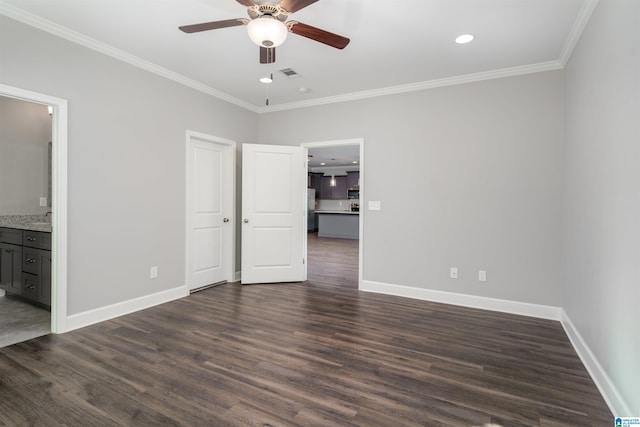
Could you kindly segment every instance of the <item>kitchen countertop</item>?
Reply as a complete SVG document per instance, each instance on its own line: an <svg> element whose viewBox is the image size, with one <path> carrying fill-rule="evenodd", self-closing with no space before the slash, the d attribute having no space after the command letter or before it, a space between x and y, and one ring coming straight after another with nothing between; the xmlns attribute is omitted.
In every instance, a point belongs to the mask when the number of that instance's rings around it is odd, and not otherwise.
<svg viewBox="0 0 640 427"><path fill-rule="evenodd" d="M342 210L315 210L315 213L322 214L341 214L354 215L358 215L359 213L358 211Z"/></svg>
<svg viewBox="0 0 640 427"><path fill-rule="evenodd" d="M50 221L50 218L45 215L0 215L0 227L11 228L33 231L48 232L52 232L52 225Z"/></svg>

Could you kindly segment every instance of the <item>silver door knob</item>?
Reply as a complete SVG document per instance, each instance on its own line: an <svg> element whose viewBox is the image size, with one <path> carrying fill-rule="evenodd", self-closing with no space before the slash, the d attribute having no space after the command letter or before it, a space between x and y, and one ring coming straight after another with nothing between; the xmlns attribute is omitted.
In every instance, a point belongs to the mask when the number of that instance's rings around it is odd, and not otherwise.
<svg viewBox="0 0 640 427"><path fill-rule="evenodd" d="M229 221L229 218L223 218L223 222L226 223L230 222Z"/></svg>
<svg viewBox="0 0 640 427"><path fill-rule="evenodd" d="M245 223L249 223L249 219L246 218L242 221Z"/></svg>

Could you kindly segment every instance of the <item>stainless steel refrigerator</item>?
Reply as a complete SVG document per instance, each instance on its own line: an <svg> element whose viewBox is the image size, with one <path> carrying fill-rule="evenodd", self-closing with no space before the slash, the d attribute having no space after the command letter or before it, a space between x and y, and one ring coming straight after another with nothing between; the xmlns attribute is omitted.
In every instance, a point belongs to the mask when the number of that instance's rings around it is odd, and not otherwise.
<svg viewBox="0 0 640 427"><path fill-rule="evenodd" d="M307 211L307 216L308 232L314 232L317 228L315 210L316 206L315 201L315 189L308 189L307 192L308 192Z"/></svg>

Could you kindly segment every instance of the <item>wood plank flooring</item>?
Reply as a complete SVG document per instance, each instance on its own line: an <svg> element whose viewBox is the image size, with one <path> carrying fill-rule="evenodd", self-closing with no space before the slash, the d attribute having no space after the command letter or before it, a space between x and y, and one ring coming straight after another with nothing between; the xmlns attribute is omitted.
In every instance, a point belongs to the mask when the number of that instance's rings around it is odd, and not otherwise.
<svg viewBox="0 0 640 427"><path fill-rule="evenodd" d="M311 238L309 251L309 282L302 284L239 285L229 284L211 288L173 302L61 335L51 335L0 349L0 425L137 426L478 426L491 422L506 426L611 426L612 416L557 322L362 292L357 291L357 241Z"/></svg>

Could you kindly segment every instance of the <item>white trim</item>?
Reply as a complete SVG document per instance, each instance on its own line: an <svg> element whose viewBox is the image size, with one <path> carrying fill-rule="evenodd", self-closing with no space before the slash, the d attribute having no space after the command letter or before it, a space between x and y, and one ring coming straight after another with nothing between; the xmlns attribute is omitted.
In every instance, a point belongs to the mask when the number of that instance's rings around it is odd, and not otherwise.
<svg viewBox="0 0 640 427"><path fill-rule="evenodd" d="M67 125L67 100L18 88L0 84L0 95L36 103L53 106L52 123L52 258L51 325L53 333L64 333L67 329L67 224L67 146L68 142Z"/></svg>
<svg viewBox="0 0 640 427"><path fill-rule="evenodd" d="M558 60L562 67L565 67L587 24L599 0L586 0L583 4L566 40Z"/></svg>
<svg viewBox="0 0 640 427"><path fill-rule="evenodd" d="M35 15L16 7L0 1L0 13L21 22L106 55L191 88L251 111L257 112L258 108L252 104L213 88L197 81L133 55L102 42Z"/></svg>
<svg viewBox="0 0 640 427"><path fill-rule="evenodd" d="M397 285L364 280L360 289L364 291L411 298L461 306L482 309L526 316L559 321L561 314L561 308L557 307L506 300L463 294Z"/></svg>
<svg viewBox="0 0 640 427"><path fill-rule="evenodd" d="M495 79L548 71L553 71L562 69L562 64L558 61L549 61L549 62L508 68L452 77L376 89L328 97L312 99L312 100L268 106L258 108L258 113L268 113L322 105L344 102L417 91Z"/></svg>
<svg viewBox="0 0 640 427"><path fill-rule="evenodd" d="M605 371L592 351L570 319L566 312L562 308L561 313L561 323L570 341L581 360L614 416L633 416L629 407Z"/></svg>
<svg viewBox="0 0 640 427"><path fill-rule="evenodd" d="M482 72L395 86L309 100L264 107L255 105L235 97L197 81L77 32L6 3L0 0L0 13L21 22L127 63L240 107L260 114L336 103L410 92L480 81L562 69L566 63L596 5L598 0L587 0L583 5L568 37L558 60Z"/></svg>
<svg viewBox="0 0 640 427"><path fill-rule="evenodd" d="M186 214L185 221L185 284L189 290L191 287L191 281L189 275L189 267L191 259L191 214L190 210L193 194L191 175L193 167L191 163L191 155L192 143L196 140L225 146L229 157L225 161L229 170L223 178L228 180L221 185L226 186L227 196L223 203L225 205L224 210L230 219L229 226L229 240L223 249L230 255L227 259L225 268L226 274L225 281L230 282L235 281L235 276L236 220L236 149L237 145L235 141L214 136L198 132L186 130L186 187L185 210Z"/></svg>
<svg viewBox="0 0 640 427"><path fill-rule="evenodd" d="M360 161L359 170L360 181L359 190L359 206L361 207L365 205L363 203L365 191L365 182L364 173L365 167L364 144L364 138L356 138L354 139L337 140L331 141L309 142L300 144L301 147L310 148L333 146L358 145ZM363 282L362 276L363 272L364 246L364 211L362 208L359 215L359 251L358 274L358 288L362 290ZM305 272L307 267L305 264Z"/></svg>
<svg viewBox="0 0 640 427"><path fill-rule="evenodd" d="M175 288L136 298L87 311L69 316L67 320L67 331L71 331L77 329L108 320L148 308L188 296L189 292L185 285Z"/></svg>
<svg viewBox="0 0 640 427"><path fill-rule="evenodd" d="M234 276L234 280L231 282L240 282L241 280L241 271L236 271Z"/></svg>

